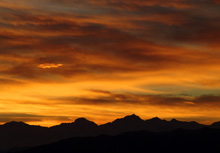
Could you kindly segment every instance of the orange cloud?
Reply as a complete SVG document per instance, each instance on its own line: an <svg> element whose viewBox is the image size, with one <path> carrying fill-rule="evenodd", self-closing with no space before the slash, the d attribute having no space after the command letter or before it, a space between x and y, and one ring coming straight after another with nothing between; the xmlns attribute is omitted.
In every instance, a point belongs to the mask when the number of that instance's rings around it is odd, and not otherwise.
<svg viewBox="0 0 220 153"><path fill-rule="evenodd" d="M41 64L37 66L37 67L45 69L56 68L63 66L63 64L58 64L48 63L44 63L46 64Z"/></svg>

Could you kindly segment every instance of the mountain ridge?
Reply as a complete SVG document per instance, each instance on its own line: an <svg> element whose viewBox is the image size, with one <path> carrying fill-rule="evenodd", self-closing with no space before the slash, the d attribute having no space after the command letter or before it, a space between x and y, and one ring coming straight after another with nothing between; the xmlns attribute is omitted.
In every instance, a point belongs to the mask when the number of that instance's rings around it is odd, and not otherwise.
<svg viewBox="0 0 220 153"><path fill-rule="evenodd" d="M86 119L87 118L77 118L74 122L70 123L62 123L58 125L50 127L45 127L27 124L23 122L10 122L0 125L0 149L9 149L17 147L32 147L45 144L51 143L59 140L64 139L71 137L82 137L91 136L108 135L112 135L112 136L127 132L138 131L144 130L152 132L167 132L182 128L188 130L195 130L200 129L206 127L215 128L219 128L219 122L216 122L211 125L205 125L194 122L179 121L175 119L169 121L161 119L156 117L146 120L141 119L138 115L132 114L115 120L104 124L98 125L96 123Z"/></svg>
<svg viewBox="0 0 220 153"><path fill-rule="evenodd" d="M99 125L94 122L87 119L83 117L76 118L75 120L74 122L73 122L61 123L57 125L53 125L48 127L47 126L35 125L29 124L25 122L21 121L13 121L5 122L4 124L0 124L0 126L9 124L14 123L14 124L17 123L25 125L25 124L31 126L41 127L50 128L64 124L71 124L75 123L75 121L79 120L79 119L83 119L94 123L99 126L110 123L112 123L118 120L129 118L131 118L135 116L140 119L144 121L149 121L154 120L171 122L172 121L187 122L195 122L202 125L207 126L211 126L216 123L219 123L220 125L220 121L217 121L212 123L208 125L196 122L197 121L184 121L178 120L174 118L169 120L158 118L160 117L155 117L147 119L145 119L145 120L141 118L135 114L131 114L133 115L128 115L124 117L120 118L118 118L110 122L104 123Z"/></svg>
<svg viewBox="0 0 220 153"><path fill-rule="evenodd" d="M25 122L21 121L13 121L5 122L4 124L0 124L0 126L6 125L9 124L14 124L19 123L20 125L24 124L22 125L26 125L38 127L51 128L62 125L63 124L74 124L75 122L76 121L80 119L81 119L88 120L86 121L92 122L99 126L104 125L110 123L112 123L118 120L129 118L131 118L135 116L140 119L144 121L150 121L152 120L157 121L155 120L160 121L165 121L170 122L174 121L183 122L188 122L188 123L192 122L200 124L206 126L212 126L216 124L216 123L220 124L220 121L217 121L212 123L208 125L196 122L197 121L184 121L178 120L174 118L169 120L158 118L160 117L155 117L147 119L146 120L142 119L138 116L134 114L130 115L128 115L124 117L120 118L118 118L110 122L105 123L101 124L99 124L99 125L94 122L87 119L83 117L76 118L74 122L61 123L57 125L53 125L48 127L46 126L37 125L33 124L29 124Z"/></svg>

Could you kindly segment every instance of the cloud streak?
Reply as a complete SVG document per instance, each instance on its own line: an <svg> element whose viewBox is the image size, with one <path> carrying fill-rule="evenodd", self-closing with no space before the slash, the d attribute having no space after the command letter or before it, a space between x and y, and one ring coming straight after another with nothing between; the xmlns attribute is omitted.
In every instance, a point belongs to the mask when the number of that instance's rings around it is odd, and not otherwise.
<svg viewBox="0 0 220 153"><path fill-rule="evenodd" d="M174 95L161 95L163 94L157 95L136 94L128 93L124 94L112 93L108 91L98 90L88 90L90 91L98 94L93 97L94 98L74 97L54 97L48 98L48 100L53 101L58 104L75 105L73 104L86 105L108 105L121 104L146 105L164 106L171 107L179 106L184 107L188 107L191 105L197 107L207 106L211 107L213 106L220 107L220 96L218 95L209 95L193 96L193 97L189 95L188 96L178 95L180 96Z"/></svg>
<svg viewBox="0 0 220 153"><path fill-rule="evenodd" d="M58 64L48 63L44 63L46 64L41 64L37 66L40 68L46 69L53 68L57 68L63 66L63 64Z"/></svg>

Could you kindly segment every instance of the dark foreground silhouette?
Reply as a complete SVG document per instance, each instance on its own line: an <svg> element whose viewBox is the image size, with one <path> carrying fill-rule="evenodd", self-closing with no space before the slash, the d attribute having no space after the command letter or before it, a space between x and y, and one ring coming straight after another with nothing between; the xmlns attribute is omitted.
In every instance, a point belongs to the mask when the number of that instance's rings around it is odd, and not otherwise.
<svg viewBox="0 0 220 153"><path fill-rule="evenodd" d="M196 130L207 127L212 128L220 129L220 122L216 122L209 126L200 124L196 122L188 122L178 121L174 119L170 121L162 120L158 118L154 118L147 120L143 120L139 117L135 115L131 115L120 119L118 119L112 122L104 124L99 126L93 122L86 120L88 119L82 118L77 119L72 123L63 123L59 125L48 128L47 127L35 126L29 125L25 123L21 122L10 122L0 126L0 153L4 152L4 150L8 150L13 151L22 150L36 146L52 143L60 140L72 137L84 137L91 136L108 135L112 136L127 132L135 131L139 131L143 130L153 132L167 132L175 130L180 128L190 130ZM98 136L95 140L99 141Z"/></svg>
<svg viewBox="0 0 220 153"><path fill-rule="evenodd" d="M59 141L58 142L33 148L25 151L17 152L15 153L220 153L220 130L218 129L202 128L194 131L179 129L169 132L156 133L144 131L129 132L115 136L109 136L103 135L95 137L83 137L71 138Z"/></svg>

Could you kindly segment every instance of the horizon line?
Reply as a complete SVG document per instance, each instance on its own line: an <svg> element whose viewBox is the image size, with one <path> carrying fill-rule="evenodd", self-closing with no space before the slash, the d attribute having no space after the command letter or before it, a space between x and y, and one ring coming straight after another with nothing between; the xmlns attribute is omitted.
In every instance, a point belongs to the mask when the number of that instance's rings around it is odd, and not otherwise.
<svg viewBox="0 0 220 153"><path fill-rule="evenodd" d="M174 118L161 118L157 116L151 118L145 119L143 119L139 116L135 114L131 114L133 115L127 115L121 118L117 118L112 121L101 124L98 124L94 121L88 119L84 117L80 117L76 118L73 122L61 122L58 124L53 125L51 126L47 126L34 124L30 124L24 121L18 121L14 120L6 122L5 121L2 125L1 123L0 126L5 125L5 124L14 122L17 123L22 123L32 126L38 126L42 127L49 128L56 126L58 126L62 124L69 124L74 123L77 119L81 119L83 118L89 121L94 123L98 126L105 125L103 124L111 123L119 119L122 119L126 117L136 116L140 118L141 120L145 121L157 118L161 120L167 121L168 122L172 122L170 121L175 120L181 122L195 122L202 125L209 126L217 122L220 122L220 120L218 121L211 122L211 124L206 124L200 123L194 120L190 121L182 120Z"/></svg>

